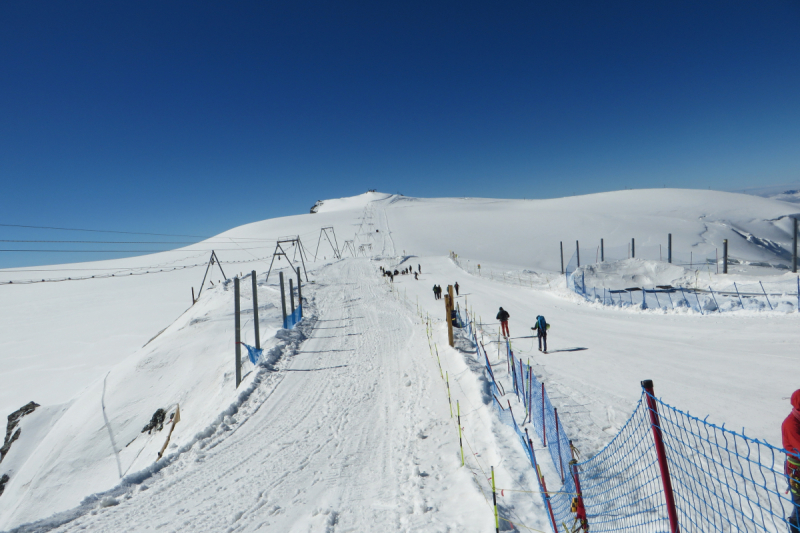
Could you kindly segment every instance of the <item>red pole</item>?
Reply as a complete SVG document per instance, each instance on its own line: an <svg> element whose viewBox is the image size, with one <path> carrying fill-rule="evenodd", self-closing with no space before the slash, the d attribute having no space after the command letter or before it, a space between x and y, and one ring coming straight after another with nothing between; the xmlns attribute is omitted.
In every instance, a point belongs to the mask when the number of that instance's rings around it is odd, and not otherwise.
<svg viewBox="0 0 800 533"><path fill-rule="evenodd" d="M560 444L560 436L559 438L560 433L559 429L557 409L554 407L555 420L556 436L557 448L559 459L561 474L562 484L564 481L564 476L563 461L561 453Z"/></svg>
<svg viewBox="0 0 800 533"><path fill-rule="evenodd" d="M546 497L546 501L554 533L559 531L555 520L554 515L551 504L550 497L549 493L548 493L544 477L541 473L537 465L537 472L539 476L542 487Z"/></svg>
<svg viewBox="0 0 800 533"><path fill-rule="evenodd" d="M577 466L577 461L573 460L569 463L571 464L572 473L576 488L577 498L576 518L580 523L580 527L586 532L588 533L589 527L586 515L578 473Z"/></svg>
<svg viewBox="0 0 800 533"><path fill-rule="evenodd" d="M544 398L545 392L545 388L544 383L541 384L542 410L542 424L543 444L546 448L547 444L546 436L545 413Z"/></svg>
<svg viewBox="0 0 800 533"><path fill-rule="evenodd" d="M645 380L640 383L646 392L646 399L652 425L656 451L658 459L670 525L670 533L679 533L679 527L677 513L666 454L657 406L654 396L653 380Z"/></svg>

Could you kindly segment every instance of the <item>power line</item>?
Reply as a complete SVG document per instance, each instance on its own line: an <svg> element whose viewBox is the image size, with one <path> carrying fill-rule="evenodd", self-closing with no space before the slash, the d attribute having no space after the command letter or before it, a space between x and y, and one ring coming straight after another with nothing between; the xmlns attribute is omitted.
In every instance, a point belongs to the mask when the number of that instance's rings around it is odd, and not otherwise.
<svg viewBox="0 0 800 533"><path fill-rule="evenodd" d="M0 239L0 242L17 243L54 243L107 244L183 244L187 245L198 244L239 244L235 241L181 241L107 241L85 240L22 240ZM275 242L275 239L251 239L245 243L266 242Z"/></svg>
<svg viewBox="0 0 800 533"><path fill-rule="evenodd" d="M48 249L0 249L0 252L35 252L74 253L162 253L175 252L186 253L186 250L177 249L173 250L70 250ZM251 250L269 248L265 246L260 247L242 248L234 248L220 249L226 251ZM210 248L208 251L212 251Z"/></svg>
<svg viewBox="0 0 800 533"><path fill-rule="evenodd" d="M51 227L11 224L0 224L0 227L16 227L20 228L43 229L66 231L97 232L106 233L139 235L162 236L191 237L196 238L206 239L211 237L205 236L177 234L167 234L155 233L133 232L105 230L87 229Z"/></svg>

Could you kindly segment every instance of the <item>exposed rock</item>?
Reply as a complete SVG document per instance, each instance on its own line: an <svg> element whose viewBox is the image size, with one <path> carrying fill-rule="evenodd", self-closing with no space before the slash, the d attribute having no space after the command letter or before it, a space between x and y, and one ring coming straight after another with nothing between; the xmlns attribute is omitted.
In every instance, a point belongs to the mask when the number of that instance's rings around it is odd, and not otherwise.
<svg viewBox="0 0 800 533"><path fill-rule="evenodd" d="M8 482L10 478L7 474L3 474L0 478L0 497L3 493L5 488L6 483Z"/></svg>
<svg viewBox="0 0 800 533"><path fill-rule="evenodd" d="M310 213L315 214L313 213L317 213L319 208L323 203L323 201L319 200L315 203L315 205L310 209Z"/></svg>
<svg viewBox="0 0 800 533"><path fill-rule="evenodd" d="M163 429L163 425L165 418L166 413L164 409L160 408L152 415L150 422L143 428L141 432L143 433L146 431L150 434L153 430L160 431Z"/></svg>
<svg viewBox="0 0 800 533"><path fill-rule="evenodd" d="M11 448L12 443L18 439L21 432L21 428L17 428L22 417L23 417L33 412L40 405L32 401L19 409L8 416L7 428L4 443L2 447L0 447L0 463Z"/></svg>

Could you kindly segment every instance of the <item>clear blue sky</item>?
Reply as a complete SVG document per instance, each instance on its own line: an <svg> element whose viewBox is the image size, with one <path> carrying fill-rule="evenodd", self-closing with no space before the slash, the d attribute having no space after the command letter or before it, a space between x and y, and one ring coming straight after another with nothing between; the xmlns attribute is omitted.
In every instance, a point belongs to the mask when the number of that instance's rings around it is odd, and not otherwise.
<svg viewBox="0 0 800 533"><path fill-rule="evenodd" d="M526 2L154 2L2 2L0 12L0 223L200 235L210 235L246 222L307 211L317 199L358 194L371 188L415 196L552 197L619 189L669 186L732 189L796 181L800 176L800 9L798 1ZM0 266L73 261L109 256L0 253ZM1 228L2 239L98 238L90 234Z"/></svg>

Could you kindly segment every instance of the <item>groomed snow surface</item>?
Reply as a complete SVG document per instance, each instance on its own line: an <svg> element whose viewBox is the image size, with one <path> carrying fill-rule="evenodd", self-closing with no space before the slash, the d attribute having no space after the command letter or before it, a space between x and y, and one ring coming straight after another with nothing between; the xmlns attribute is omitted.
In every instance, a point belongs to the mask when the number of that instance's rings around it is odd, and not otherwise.
<svg viewBox="0 0 800 533"><path fill-rule="evenodd" d="M558 241L661 242L672 232L674 245L709 252L727 237L736 258L765 263L786 262L781 250L762 245L768 241L789 250L789 220L797 205L750 196L704 191L657 190L620 192L552 200L416 199L376 193L321 203L313 214L264 221L237 228L180 252L67 267L128 273L126 277L24 285L21 281L63 274L0 271L2 285L0 405L9 413L32 399L43 406L21 420L21 434L0 466L11 477L0 500L0 529L26 531L358 531L490 531L494 526L487 476L494 465L504 529L550 530L536 487L536 480L512 430L500 423L492 409L481 364L463 336L453 349L447 346L443 301L433 300L432 285L460 284L458 303L482 319L485 343L500 381L507 385L504 357L497 354L495 315L500 304L511 313L511 337L527 337L538 313L551 322L549 354L538 353L531 338L513 338L514 353L529 360L546 386L570 436L585 458L607 443L625 421L640 393L639 381L653 378L657 394L673 405L779 445L779 426L789 409L787 398L795 388L799 313L746 311L715 315L601 307L568 292L558 271ZM257 270L260 337L265 350L262 365L243 364L243 383L235 390L233 287L216 269L198 302L189 308L191 286L198 290L204 267L129 276L152 268L201 263L216 248L228 278L241 273L243 341L254 344L251 269ZM304 321L293 331L282 330L277 273L264 280L276 238L300 234L310 256ZM601 282L675 282L690 277L684 268L621 263L617 270L595 270ZM163 459L156 460L170 427L150 434L140 431L158 407L173 413L179 404L181 414ZM315 262L315 246L322 226L335 226L340 248L347 239L360 257L336 260L324 237ZM379 267L423 267L420 279L399 275L391 285L379 273ZM449 379L453 410L460 407L466 467L462 467L459 440L440 366ZM451 250L483 267L480 275L459 267L447 257ZM550 487L556 474L543 470ZM285 260L275 264L289 276Z"/></svg>

